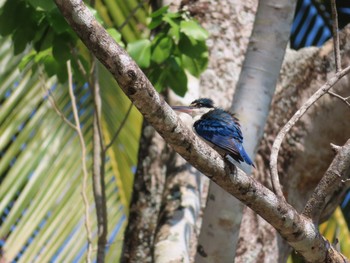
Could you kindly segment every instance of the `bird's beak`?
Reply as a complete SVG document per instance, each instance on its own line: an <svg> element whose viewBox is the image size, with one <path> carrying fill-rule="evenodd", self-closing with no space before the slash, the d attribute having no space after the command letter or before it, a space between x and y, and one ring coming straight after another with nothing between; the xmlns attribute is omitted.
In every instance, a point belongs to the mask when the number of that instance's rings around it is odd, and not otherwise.
<svg viewBox="0 0 350 263"><path fill-rule="evenodd" d="M177 111L189 114L191 115L192 111L193 111L193 107L187 106L172 106L171 108L176 111Z"/></svg>

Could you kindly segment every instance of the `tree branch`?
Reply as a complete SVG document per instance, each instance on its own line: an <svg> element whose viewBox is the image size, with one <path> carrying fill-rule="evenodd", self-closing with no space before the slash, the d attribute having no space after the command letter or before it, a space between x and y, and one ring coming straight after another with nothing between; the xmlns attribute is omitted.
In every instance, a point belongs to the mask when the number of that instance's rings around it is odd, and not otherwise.
<svg viewBox="0 0 350 263"><path fill-rule="evenodd" d="M342 255L338 252L320 235L316 226L307 218L300 214L291 206L283 200L279 199L275 194L242 171L225 162L220 155L199 139L194 133L184 126L175 113L165 102L154 89L149 81L136 64L121 47L117 45L104 29L94 18L81 0L54 0L68 22L85 44L113 75L122 89L147 120L159 133L183 158L225 190L246 204L276 228L281 235L294 248L309 261L318 262L342 262Z"/></svg>
<svg viewBox="0 0 350 263"><path fill-rule="evenodd" d="M306 102L293 116L285 125L280 131L276 137L271 150L270 164L272 185L273 185L274 190L278 192L283 192L280 188L279 177L277 167L277 160L280 147L284 138L289 131L295 124L305 113L313 104L325 94L343 77L350 72L350 65L348 67L337 73L331 78L318 90L309 98ZM283 195L281 196L281 193L277 195L284 199Z"/></svg>
<svg viewBox="0 0 350 263"><path fill-rule="evenodd" d="M329 200L337 189L339 189L342 182L344 182L350 178L350 138L343 147L340 147L336 156L310 198L307 203L304 209L303 214L311 219L316 224L318 224L321 214L323 211Z"/></svg>
<svg viewBox="0 0 350 263"><path fill-rule="evenodd" d="M349 107L350 107L350 102L348 102L348 98L349 100L348 96L347 98L343 98L345 97L341 96L338 94L331 91L328 91L328 94L339 99L343 102Z"/></svg>

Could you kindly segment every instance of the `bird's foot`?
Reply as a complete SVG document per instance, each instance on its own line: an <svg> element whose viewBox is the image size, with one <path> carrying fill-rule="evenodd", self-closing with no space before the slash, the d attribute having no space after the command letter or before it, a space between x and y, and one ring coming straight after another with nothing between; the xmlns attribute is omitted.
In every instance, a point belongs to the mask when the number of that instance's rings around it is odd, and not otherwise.
<svg viewBox="0 0 350 263"><path fill-rule="evenodd" d="M232 173L236 173L237 169L237 167L236 167L234 159L229 155L225 155L224 158L226 164L228 164L224 168L229 170L226 172Z"/></svg>

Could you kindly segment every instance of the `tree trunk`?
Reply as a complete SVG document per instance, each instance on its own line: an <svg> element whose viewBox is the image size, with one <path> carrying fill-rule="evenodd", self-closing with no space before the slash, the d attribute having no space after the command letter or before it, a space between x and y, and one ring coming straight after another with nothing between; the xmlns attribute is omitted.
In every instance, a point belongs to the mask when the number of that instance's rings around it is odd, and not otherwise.
<svg viewBox="0 0 350 263"><path fill-rule="evenodd" d="M217 106L227 109L229 109L243 61L254 19L254 15L257 5L257 1L236 1L232 0L216 1L200 1L190 1L186 6L192 15L196 17L200 22L208 31L210 36L207 42L209 49L209 60L208 69L200 76L200 91L201 97L208 97L214 99ZM243 205L235 198L231 196L215 184L211 182L207 203L203 217L203 221L198 242L199 244L195 262L231 262L234 256L241 221Z"/></svg>
<svg viewBox="0 0 350 263"><path fill-rule="evenodd" d="M153 248L154 238L158 222L158 218L166 179L167 167L166 163L169 158L169 154L170 150L158 133L156 133L153 127L149 125L144 121L142 129L142 133L140 143L138 159L138 164L135 176L132 199L130 207L130 211L128 225L125 231L125 239L122 257L122 262L154 262L153 253Z"/></svg>

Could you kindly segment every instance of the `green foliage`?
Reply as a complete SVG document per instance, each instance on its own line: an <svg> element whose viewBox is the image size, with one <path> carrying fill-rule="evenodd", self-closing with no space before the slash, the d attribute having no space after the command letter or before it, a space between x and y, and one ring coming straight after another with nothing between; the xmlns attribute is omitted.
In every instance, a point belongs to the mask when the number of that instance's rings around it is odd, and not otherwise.
<svg viewBox="0 0 350 263"><path fill-rule="evenodd" d="M131 43L127 46L127 50L131 57L136 61L137 61L140 67L149 67L150 63L151 51L151 42L147 39L143 39L138 41Z"/></svg>
<svg viewBox="0 0 350 263"><path fill-rule="evenodd" d="M124 45L122 38L133 38L122 34L113 27L108 27L108 31L117 43L126 48L129 53L144 71L159 92L167 87L172 88L177 94L183 96L187 90L187 80L186 71L193 75L198 77L208 64L208 52L205 44L208 34L196 21L190 18L185 12L173 13L169 12L167 7L163 7L150 15L151 19L148 28L156 33L151 41L147 39L140 39ZM32 62L44 64L46 73L50 76L57 75L60 82L65 82L67 77L66 68L66 61L77 59L72 54L74 50L85 69L87 75L89 71L91 58L85 47L80 42L52 1L42 0L12 0L5 2L0 15L0 35L12 37L15 54L20 54L31 44L35 50L23 58L20 68L24 68L27 64ZM82 76L78 63L72 63L73 70L76 74L75 81L81 85L86 81L86 76ZM106 25L103 18L96 10L90 7L90 9L101 24Z"/></svg>
<svg viewBox="0 0 350 263"><path fill-rule="evenodd" d="M187 77L185 71L197 77L203 72L207 65L208 61L208 53L205 41L209 34L194 20L189 18L186 13L169 13L168 7L164 7L151 14L152 19L148 27L158 33L154 37L151 42L143 40L139 40L128 44L127 50L133 58L146 73L148 77L158 91L160 91L167 87L172 88L178 95L183 96L187 90Z"/></svg>
<svg viewBox="0 0 350 263"><path fill-rule="evenodd" d="M14 54L16 55L24 52L25 48L31 46L35 49L23 58L20 68L24 68L29 63L33 62L43 64L46 72L49 76L57 75L60 82L65 82L67 79L66 66L66 61L72 57L71 53L72 49L76 46L77 38L67 23L57 9L53 1L39 0L7 0L1 10L0 19L0 35L5 36L11 36L14 48Z"/></svg>

